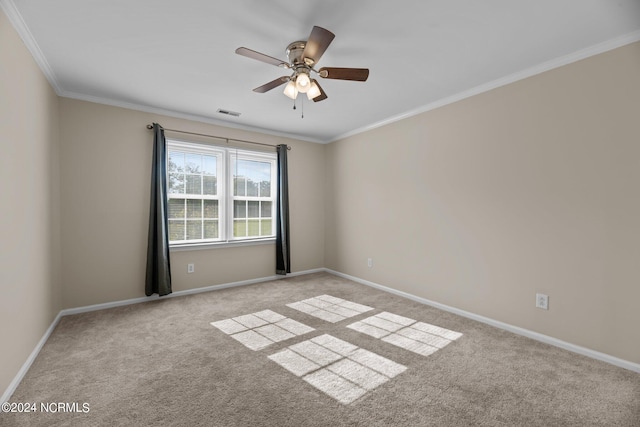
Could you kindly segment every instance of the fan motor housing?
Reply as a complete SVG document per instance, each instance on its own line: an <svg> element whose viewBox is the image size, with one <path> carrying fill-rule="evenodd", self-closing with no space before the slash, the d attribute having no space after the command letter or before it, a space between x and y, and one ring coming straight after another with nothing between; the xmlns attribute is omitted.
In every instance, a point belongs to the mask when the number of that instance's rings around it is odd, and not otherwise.
<svg viewBox="0 0 640 427"><path fill-rule="evenodd" d="M306 41L298 41L291 43L287 46L286 53L290 64L294 65L307 65L304 60L302 56L306 45Z"/></svg>

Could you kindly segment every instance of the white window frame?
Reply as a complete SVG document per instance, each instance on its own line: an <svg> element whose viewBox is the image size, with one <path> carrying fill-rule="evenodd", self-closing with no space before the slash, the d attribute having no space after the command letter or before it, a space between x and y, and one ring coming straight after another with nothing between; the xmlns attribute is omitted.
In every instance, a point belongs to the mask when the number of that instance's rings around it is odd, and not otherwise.
<svg viewBox="0 0 640 427"><path fill-rule="evenodd" d="M229 218L227 226L227 236L233 236L234 226L234 201L239 200L262 201L269 201L272 203L271 216L272 226L271 235L263 238L275 239L276 205L277 199L276 194L277 188L276 184L277 175L276 154L244 150L228 149L228 167L227 177L229 184L228 189L230 192L227 197L227 218ZM232 167L238 159L256 161L270 163L271 177L271 197L234 196L233 192L234 185L233 182L233 176L235 171ZM241 237L235 238L231 237L231 240L235 241L251 239L256 239L256 237ZM248 217L248 210L247 208L247 219Z"/></svg>
<svg viewBox="0 0 640 427"><path fill-rule="evenodd" d="M214 155L219 159L216 170L217 184L216 196L203 196L197 197L183 193L176 197L190 199L214 199L218 201L219 238L213 239L170 241L170 246L172 250L205 248L213 246L229 246L270 243L275 241L277 190L277 162L276 153L256 151L171 139L167 139L167 155L166 162L168 175L169 151L178 151L188 153ZM234 227L234 200L238 199L234 194L234 183L233 179L235 170L232 166L237 159L244 160L250 160L271 163L271 194L270 198L239 197L243 200L271 201L272 205L271 213L272 223L272 234L267 236L233 237ZM168 199L172 198L169 192L169 176L167 176L167 191Z"/></svg>

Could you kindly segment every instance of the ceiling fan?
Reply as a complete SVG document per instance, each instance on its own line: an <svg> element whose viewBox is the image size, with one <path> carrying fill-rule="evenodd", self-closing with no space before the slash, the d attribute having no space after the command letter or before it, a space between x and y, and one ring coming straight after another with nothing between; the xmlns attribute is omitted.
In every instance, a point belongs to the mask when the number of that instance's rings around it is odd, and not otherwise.
<svg viewBox="0 0 640 427"><path fill-rule="evenodd" d="M370 71L365 68L349 68L323 67L318 70L314 68L327 48L335 37L333 33L321 27L314 26L307 41L297 41L289 44L286 49L286 54L288 58L288 62L266 55L244 47L236 49L237 54L261 61L270 64L292 70L292 74L288 76L283 76L254 89L253 92L264 93L286 83L284 94L295 100L299 93L306 93L309 100L316 102L324 100L327 96L315 78L311 78L313 73L323 78L332 79L358 81L366 81Z"/></svg>

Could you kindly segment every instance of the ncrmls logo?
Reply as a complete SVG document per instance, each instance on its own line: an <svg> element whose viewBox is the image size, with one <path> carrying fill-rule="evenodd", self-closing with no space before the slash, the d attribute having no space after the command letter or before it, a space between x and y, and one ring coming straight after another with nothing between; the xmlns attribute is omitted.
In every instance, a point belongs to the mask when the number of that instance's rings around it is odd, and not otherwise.
<svg viewBox="0 0 640 427"><path fill-rule="evenodd" d="M82 403L76 402L40 402L40 412L53 413L88 413L90 410L90 405L86 402Z"/></svg>

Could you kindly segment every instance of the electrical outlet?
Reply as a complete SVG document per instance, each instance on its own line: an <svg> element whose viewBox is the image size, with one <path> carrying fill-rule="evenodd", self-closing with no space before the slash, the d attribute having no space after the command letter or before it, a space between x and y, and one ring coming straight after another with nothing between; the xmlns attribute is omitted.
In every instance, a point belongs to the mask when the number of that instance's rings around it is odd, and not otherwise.
<svg viewBox="0 0 640 427"><path fill-rule="evenodd" d="M187 273L194 273L195 269L195 267L193 263L189 264L188 263L187 269Z"/></svg>
<svg viewBox="0 0 640 427"><path fill-rule="evenodd" d="M367 261L367 265L370 269L372 267L373 263L372 258L368 258Z"/></svg>
<svg viewBox="0 0 640 427"><path fill-rule="evenodd" d="M541 309L548 310L549 299L548 295L537 293L536 296L536 307Z"/></svg>

